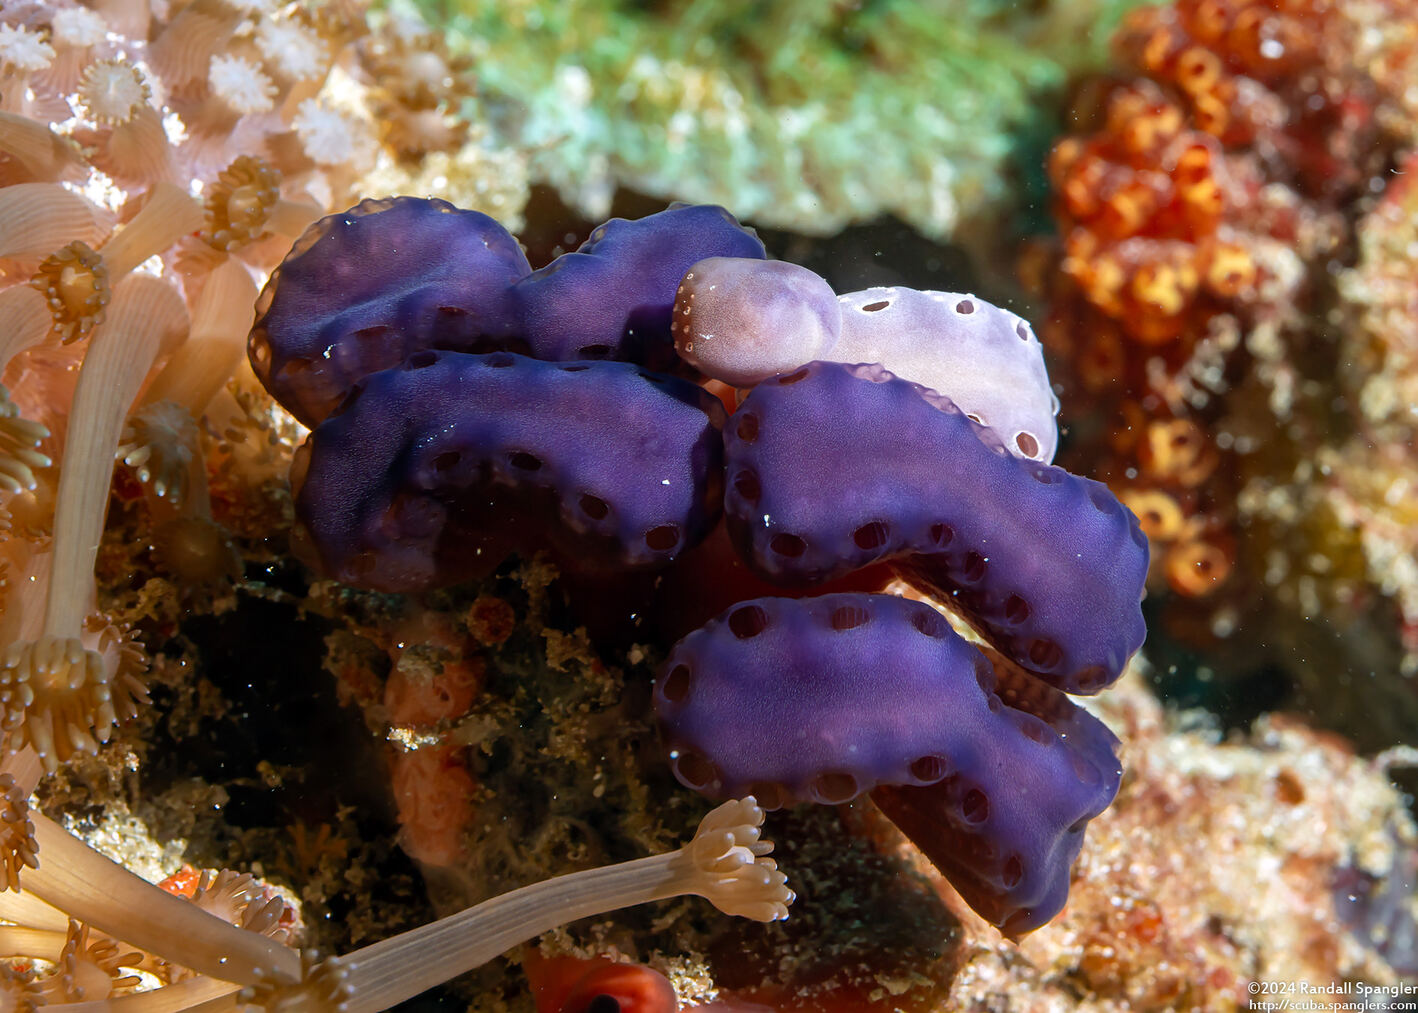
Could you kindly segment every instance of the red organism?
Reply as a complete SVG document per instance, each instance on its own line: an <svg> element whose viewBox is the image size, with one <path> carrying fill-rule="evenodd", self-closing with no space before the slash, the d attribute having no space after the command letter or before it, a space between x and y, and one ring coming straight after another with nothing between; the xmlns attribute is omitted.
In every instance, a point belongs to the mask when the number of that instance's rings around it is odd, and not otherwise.
<svg viewBox="0 0 1418 1013"><path fill-rule="evenodd" d="M537 1005L538 1013L673 1013L678 1008L674 989L663 975L642 964L622 963L606 958L584 959L570 956L544 957L536 950L529 950L523 962Z"/></svg>

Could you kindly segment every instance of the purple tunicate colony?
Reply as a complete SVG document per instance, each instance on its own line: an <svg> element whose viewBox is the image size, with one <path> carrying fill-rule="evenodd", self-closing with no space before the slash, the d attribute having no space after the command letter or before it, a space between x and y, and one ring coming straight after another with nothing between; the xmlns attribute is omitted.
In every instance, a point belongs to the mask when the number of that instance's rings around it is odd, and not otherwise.
<svg viewBox="0 0 1418 1013"><path fill-rule="evenodd" d="M314 428L292 471L302 554L344 582L388 591L438 587L487 572L509 552L550 547L582 571L671 566L725 514L736 550L760 578L801 589L883 561L944 603L999 651L967 644L933 606L877 593L753 599L735 606L674 646L656 687L655 704L678 778L709 796L756 792L766 805L842 801L867 791L983 915L1014 936L1037 928L1060 910L1087 821L1105 808L1119 787L1114 738L1063 692L1096 692L1115 679L1144 636L1139 604L1148 552L1134 517L1102 486L1052 467L1055 407L1037 341L1024 321L975 297L880 288L839 297L810 270L765 260L761 243L721 208L680 206L635 222L609 221L582 247L533 272L510 235L491 219L435 200L372 200L314 225L270 280L250 342L253 365L274 396ZM742 390L732 417L696 383L654 372L674 348L686 364Z"/></svg>

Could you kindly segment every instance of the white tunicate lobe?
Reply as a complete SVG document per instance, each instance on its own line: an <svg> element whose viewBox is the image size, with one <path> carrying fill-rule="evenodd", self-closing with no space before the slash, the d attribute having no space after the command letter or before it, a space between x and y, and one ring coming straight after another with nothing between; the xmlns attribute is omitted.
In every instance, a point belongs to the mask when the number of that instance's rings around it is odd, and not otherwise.
<svg viewBox="0 0 1418 1013"><path fill-rule="evenodd" d="M825 280L808 269L787 262L718 257L698 262L683 278L676 300L672 328L678 354L705 374L737 387L747 387L779 372L825 356L837 339L841 320L834 293Z"/></svg>

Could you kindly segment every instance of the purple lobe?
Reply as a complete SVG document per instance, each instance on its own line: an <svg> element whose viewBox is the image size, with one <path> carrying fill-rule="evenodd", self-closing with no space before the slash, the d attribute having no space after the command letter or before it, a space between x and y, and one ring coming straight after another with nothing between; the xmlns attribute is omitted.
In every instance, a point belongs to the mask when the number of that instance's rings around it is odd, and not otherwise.
<svg viewBox="0 0 1418 1013"><path fill-rule="evenodd" d="M517 333L509 287L531 270L516 240L494 218L435 199L395 197L365 200L343 213L328 216L311 225L270 277L258 300L256 321L249 339L249 356L257 376L276 399L308 427L325 417L360 377L395 365L418 349L437 348L472 351L504 344Z"/></svg>
<svg viewBox="0 0 1418 1013"><path fill-rule="evenodd" d="M663 565L706 535L717 515L720 486L722 409L716 400L691 384L623 363L550 364L506 352L480 355L422 350L399 367L369 376L354 388L341 408L311 433L293 471L297 515L307 546L328 573L347 584L387 591L407 591L450 584L487 569L486 555L516 547L536 551L550 541L579 565L637 569Z"/></svg>
<svg viewBox="0 0 1418 1013"><path fill-rule="evenodd" d="M1120 776L1111 732L1061 694L1017 672L1001 687L989 659L954 633L944 618L925 604L885 595L838 594L806 599L761 598L739 604L682 640L670 654L655 687L655 705L675 773L689 787L716 798L754 793L766 807L805 801L837 804L873 788L901 815L903 829L927 825L952 841L944 870L978 911L1014 931L1028 931L1058 912L1067 893L1069 868L1081 845L1084 824L1111 803Z"/></svg>
<svg viewBox="0 0 1418 1013"><path fill-rule="evenodd" d="M613 219L599 226L578 250L563 255L519 282L513 292L527 342L535 357L555 361L590 359L672 360L671 316L677 288L683 275L698 261L711 257L765 258L764 247L752 231L741 226L727 210L713 205L682 205L637 220Z"/></svg>
<svg viewBox="0 0 1418 1013"><path fill-rule="evenodd" d="M1104 486L1054 467L1008 455L994 432L969 421L950 400L875 367L818 362L756 386L726 425L726 512L735 541L750 564L767 579L785 583L817 583L885 559L934 589L1014 661L1068 692L1096 692L1117 678L1146 635L1140 603L1148 560L1147 544L1135 518Z"/></svg>

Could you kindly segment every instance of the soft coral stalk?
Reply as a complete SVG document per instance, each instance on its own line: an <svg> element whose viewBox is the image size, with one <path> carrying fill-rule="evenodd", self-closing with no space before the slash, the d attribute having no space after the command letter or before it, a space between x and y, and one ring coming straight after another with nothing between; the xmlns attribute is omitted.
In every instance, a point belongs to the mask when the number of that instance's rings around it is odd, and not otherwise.
<svg viewBox="0 0 1418 1013"><path fill-rule="evenodd" d="M96 329L76 389L60 477L54 524L54 544L41 632L35 640L10 645L0 657L0 723L13 748L31 743L48 770L76 751L94 751L136 696L132 687L114 679L102 654L85 647L83 634L94 585L94 568L108 501L114 451L125 415L153 361L186 333L187 313L180 297L170 285L146 275L134 275L117 286L107 320Z"/></svg>
<svg viewBox="0 0 1418 1013"><path fill-rule="evenodd" d="M6 388L0 384L0 493L17 493L36 488L34 469L48 467L51 460L36 449L49 432L45 426L21 417ZM0 377L12 358L21 351L43 340L50 327L50 315L43 296L27 286L14 286L0 292ZM0 197L16 188L0 189Z"/></svg>
<svg viewBox="0 0 1418 1013"><path fill-rule="evenodd" d="M83 197L53 183L34 182L17 184L0 189L0 257L43 257L59 247L76 240L92 245L98 242L111 228L111 217Z"/></svg>
<svg viewBox="0 0 1418 1013"><path fill-rule="evenodd" d="M694 837L685 847L670 853L565 875L515 890L432 923L313 966L298 987L277 988L266 1007L288 1013L376 1013L480 965L512 947L557 926L627 906L688 894L703 896L725 913L764 922L786 918L794 896L769 855L773 845L758 838L764 813L752 797L726 802L705 816Z"/></svg>
<svg viewBox="0 0 1418 1013"><path fill-rule="evenodd" d="M44 862L23 870L25 894L0 893L0 915L25 924L29 943L50 946L57 940L58 911L133 946L199 972L201 976L146 992L71 1006L72 1013L174 1013L198 1009L208 1013L253 1003L271 1010L376 1013L479 965L522 942L562 924L627 906L689 894L704 896L724 913L765 922L785 918L795 897L770 857L772 844L759 838L763 812L751 797L724 803L703 818L692 841L677 851L565 875L522 888L341 957L313 964L248 922L271 921L264 907L240 927L141 879L101 855L42 815L32 815L31 859L36 848ZM21 800L39 777L39 758L29 749L8 757L1 776ZM252 986L241 994L232 983Z"/></svg>

